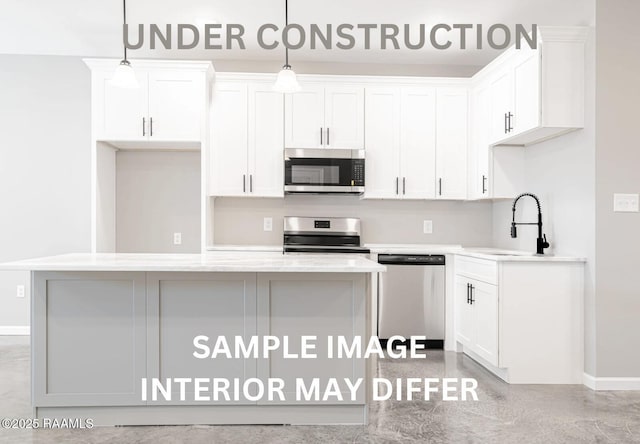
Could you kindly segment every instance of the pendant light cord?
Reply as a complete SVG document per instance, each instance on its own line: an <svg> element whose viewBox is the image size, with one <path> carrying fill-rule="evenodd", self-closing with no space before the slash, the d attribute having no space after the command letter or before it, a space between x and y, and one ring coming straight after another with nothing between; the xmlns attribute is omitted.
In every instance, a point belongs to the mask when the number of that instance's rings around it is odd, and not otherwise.
<svg viewBox="0 0 640 444"><path fill-rule="evenodd" d="M123 0L123 24L124 22L123 29L123 33L124 31L124 25L125 27L127 23L126 16L126 0ZM126 44L127 43L123 42L124 48L124 60L127 61L127 49Z"/></svg>
<svg viewBox="0 0 640 444"><path fill-rule="evenodd" d="M288 0L285 0L285 30L288 26ZM288 47L285 42L285 67L289 67L288 51Z"/></svg>

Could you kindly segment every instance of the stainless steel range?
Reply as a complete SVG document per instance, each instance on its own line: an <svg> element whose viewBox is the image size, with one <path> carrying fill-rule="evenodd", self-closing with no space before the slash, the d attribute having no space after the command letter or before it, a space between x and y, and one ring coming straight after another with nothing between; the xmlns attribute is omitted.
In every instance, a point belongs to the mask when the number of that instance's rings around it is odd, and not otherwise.
<svg viewBox="0 0 640 444"><path fill-rule="evenodd" d="M355 253L368 254L370 250L361 246L361 223L359 218L284 217L284 239L283 252L288 253Z"/></svg>

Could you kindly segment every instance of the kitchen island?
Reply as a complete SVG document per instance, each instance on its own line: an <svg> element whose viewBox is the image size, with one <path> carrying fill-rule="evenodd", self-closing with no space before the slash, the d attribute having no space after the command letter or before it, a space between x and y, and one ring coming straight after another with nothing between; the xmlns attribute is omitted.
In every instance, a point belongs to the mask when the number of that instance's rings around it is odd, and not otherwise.
<svg viewBox="0 0 640 444"><path fill-rule="evenodd" d="M97 425L206 424L366 424L371 371L365 358L329 358L327 337L343 336L349 341L359 336L368 339L372 330L370 275L386 268L363 257L344 255L286 255L270 252L214 252L203 254L73 254L2 264L2 270L31 270L32 288L32 403L37 418L92 418ZM203 343L208 342L210 352L221 336L231 343L239 340L249 344L252 338L288 338L288 351L282 348L238 359L220 355L203 359ZM241 385L248 382L249 389L234 396L212 396L216 388L198 386L199 382L226 380ZM286 352L302 349L303 336L316 337L315 359L290 358ZM284 399L259 397L259 387L272 379L283 383ZM330 381L365 380L356 390L340 384L339 393L323 401L324 387ZM316 377L319 382L320 399L298 396L296 385L301 379L308 389Z"/></svg>

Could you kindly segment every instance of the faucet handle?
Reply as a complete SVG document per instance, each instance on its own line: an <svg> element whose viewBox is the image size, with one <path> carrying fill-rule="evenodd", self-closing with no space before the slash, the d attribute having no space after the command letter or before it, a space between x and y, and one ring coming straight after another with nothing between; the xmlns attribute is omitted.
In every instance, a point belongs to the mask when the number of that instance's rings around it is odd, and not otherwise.
<svg viewBox="0 0 640 444"><path fill-rule="evenodd" d="M543 242L542 247L545 248L549 248L550 245L548 241L547 242L546 234L543 234Z"/></svg>

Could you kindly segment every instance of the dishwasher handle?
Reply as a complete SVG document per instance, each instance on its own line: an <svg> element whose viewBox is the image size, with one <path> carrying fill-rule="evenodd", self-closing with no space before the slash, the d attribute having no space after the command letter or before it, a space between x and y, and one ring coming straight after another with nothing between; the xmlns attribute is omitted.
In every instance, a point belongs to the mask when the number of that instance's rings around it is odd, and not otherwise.
<svg viewBox="0 0 640 444"><path fill-rule="evenodd" d="M394 254L380 254L378 257L378 263L390 265L419 265L423 266L436 265L445 265L445 255L416 255Z"/></svg>

